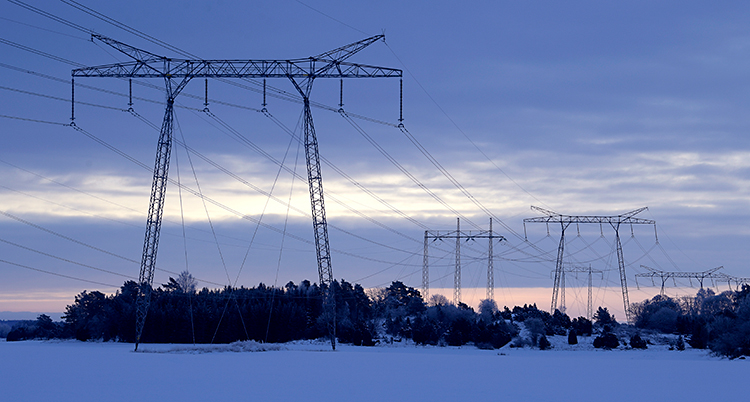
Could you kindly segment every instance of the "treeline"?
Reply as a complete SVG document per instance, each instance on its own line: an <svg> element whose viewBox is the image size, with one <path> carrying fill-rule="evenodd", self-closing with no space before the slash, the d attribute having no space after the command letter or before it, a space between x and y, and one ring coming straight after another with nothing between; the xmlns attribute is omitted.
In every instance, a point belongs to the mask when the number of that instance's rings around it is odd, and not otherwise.
<svg viewBox="0 0 750 402"><path fill-rule="evenodd" d="M380 342L412 340L417 344L458 346L471 343L481 348L499 348L511 342L514 347L533 346L543 349L549 346L548 336L567 335L569 343L576 344L578 336L598 335L594 341L595 347L614 348L620 345L613 331L626 329L630 334L630 347L645 348L646 343L637 331L670 333L680 335L676 348L681 350L683 337L693 348L709 348L716 353L731 357L750 355L750 286L744 285L740 291L729 291L717 294L710 290L700 290L695 297L672 298L661 296L630 306L636 328L620 326L605 308L598 308L593 322L583 317L572 319L559 311L551 314L532 305L499 310L493 300L482 300L477 311L464 304L452 305L443 295L433 295L427 303L418 290L396 281L388 287L367 292L360 285L341 280L331 284L336 301L337 338L341 342L367 346ZM194 281L188 273L152 291L151 301L141 341L145 343L227 343L244 340L277 343L326 337L328 332L323 316L322 288L306 279L298 285L291 282L280 288L266 286L195 290ZM128 342L135 342L135 321L138 284L129 280L113 295L85 291L76 296L73 304L67 306L63 322L54 322L44 314L35 321L25 321L15 325L7 334L7 340L66 338ZM526 329L521 337L520 328Z"/></svg>
<svg viewBox="0 0 750 402"><path fill-rule="evenodd" d="M693 297L672 298L660 295L640 303L634 303L631 308L636 328L680 335L685 337L690 347L702 349L710 348L715 353L729 357L750 356L750 286L744 284L740 291L728 291L717 294L710 289L702 289Z"/></svg>
<svg viewBox="0 0 750 402"><path fill-rule="evenodd" d="M322 290L318 285L305 280L298 285L291 282L280 288L266 286L196 290L188 284L170 277L170 282L152 291L150 306L141 342L148 343L223 343L245 340L268 342L284 342L325 337L328 331L323 317ZM411 339L420 344L461 345L472 342L482 347L497 348L506 344L519 332L515 326L507 323L494 304L485 303L478 313L464 304L452 305L443 297L433 297L433 304L426 304L419 291L396 281L386 288L374 290L367 294L362 286L341 280L331 284L336 303L336 334L339 341L359 345L373 345L377 342ZM64 338L129 342L135 342L135 321L138 284L129 280L112 296L96 291L85 291L76 296L73 304L67 306L62 323L56 323L44 315L33 321L25 321L8 332L8 340Z"/></svg>
<svg viewBox="0 0 750 402"><path fill-rule="evenodd" d="M494 301L483 300L477 311L462 303L453 306L443 295L434 295L427 303L418 290L396 280L389 287L366 292L360 285L341 280L331 284L336 301L336 335L340 342L362 345L410 340L418 344L459 346L471 343L481 348L499 348L516 339L514 346L544 345L545 336L566 334L573 330L582 335L592 335L592 323L582 317L573 320L558 311L553 315L531 306L516 307L499 311ZM329 334L323 317L322 288L306 280L297 285L291 281L279 289L261 284L254 288L195 289L193 279L186 273L180 276L152 291L151 301L141 342L148 343L227 343L242 340L277 342L322 338ZM17 325L8 335L8 340L72 338L84 341L91 340L134 342L136 302L139 289L137 283L128 280L113 296L96 291L85 291L76 296L73 304L67 306L63 322L55 323L46 316ZM519 322L529 329L529 337L519 337Z"/></svg>

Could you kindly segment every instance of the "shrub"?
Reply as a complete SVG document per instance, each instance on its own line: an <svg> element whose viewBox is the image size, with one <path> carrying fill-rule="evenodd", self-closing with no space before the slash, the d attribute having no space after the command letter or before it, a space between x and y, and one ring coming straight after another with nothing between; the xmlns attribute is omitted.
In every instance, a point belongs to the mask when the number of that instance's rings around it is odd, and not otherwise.
<svg viewBox="0 0 750 402"><path fill-rule="evenodd" d="M529 331L531 339L532 345L536 346L540 336L545 333L545 325L543 320L539 318L530 318L525 321L525 328Z"/></svg>
<svg viewBox="0 0 750 402"><path fill-rule="evenodd" d="M592 345L596 348L602 348L607 350L617 348L619 345L619 341L613 333L608 331L604 331L601 335L595 338Z"/></svg>
<svg viewBox="0 0 750 402"><path fill-rule="evenodd" d="M637 333L631 337L630 342L630 346L634 349L647 349L647 342L640 337Z"/></svg>
<svg viewBox="0 0 750 402"><path fill-rule="evenodd" d="M571 325L576 331L577 335L587 336L591 336L593 333L593 323L586 318L582 316L572 320Z"/></svg>

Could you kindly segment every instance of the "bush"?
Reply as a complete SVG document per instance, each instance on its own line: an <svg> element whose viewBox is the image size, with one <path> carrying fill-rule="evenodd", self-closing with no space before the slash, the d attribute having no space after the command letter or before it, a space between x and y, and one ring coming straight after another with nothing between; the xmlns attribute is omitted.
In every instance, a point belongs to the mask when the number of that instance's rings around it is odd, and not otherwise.
<svg viewBox="0 0 750 402"><path fill-rule="evenodd" d="M616 335L608 331L604 331L601 335L595 338L592 345L596 348L601 348L609 350L619 347L619 341L616 336Z"/></svg>
<svg viewBox="0 0 750 402"><path fill-rule="evenodd" d="M6 341L10 342L15 341L19 341L33 339L47 339L71 337L65 333L64 328L62 324L53 322L51 318L45 314L41 314L35 321L28 320L18 322L10 331L7 335Z"/></svg>
<svg viewBox="0 0 750 402"><path fill-rule="evenodd" d="M476 325L474 340L475 345L480 349L487 348L497 349L505 345L511 341L512 337L516 332L513 327L507 324L503 320L487 326L481 319Z"/></svg>
<svg viewBox="0 0 750 402"><path fill-rule="evenodd" d="M426 317L417 316L413 322L412 327L412 338L415 343L419 345L437 345L440 339L440 334L438 331L436 323Z"/></svg>
<svg viewBox="0 0 750 402"><path fill-rule="evenodd" d="M593 323L586 318L582 316L572 320L571 325L574 330L575 328L577 335L587 336L591 336L593 333Z"/></svg>
<svg viewBox="0 0 750 402"><path fill-rule="evenodd" d="M634 349L647 349L647 342L640 337L637 333L631 337L630 342L630 346Z"/></svg>
<svg viewBox="0 0 750 402"><path fill-rule="evenodd" d="M540 336L545 333L545 325L543 320L539 318L530 318L526 319L524 323L526 328L530 334L532 345L536 346Z"/></svg>
<svg viewBox="0 0 750 402"><path fill-rule="evenodd" d="M450 346L461 346L465 344L471 340L472 324L469 320L463 317L460 317L451 323L450 329L446 337L446 340Z"/></svg>
<svg viewBox="0 0 750 402"><path fill-rule="evenodd" d="M665 333L673 333L677 328L677 322L678 318L683 312L681 307L675 300L666 296L658 295L649 300L633 304L631 310L635 320L635 327L642 328L653 329Z"/></svg>
<svg viewBox="0 0 750 402"><path fill-rule="evenodd" d="M693 327L692 333L687 343L693 348L698 349L706 349L708 346L708 342L709 336L708 329L705 323L699 323Z"/></svg>

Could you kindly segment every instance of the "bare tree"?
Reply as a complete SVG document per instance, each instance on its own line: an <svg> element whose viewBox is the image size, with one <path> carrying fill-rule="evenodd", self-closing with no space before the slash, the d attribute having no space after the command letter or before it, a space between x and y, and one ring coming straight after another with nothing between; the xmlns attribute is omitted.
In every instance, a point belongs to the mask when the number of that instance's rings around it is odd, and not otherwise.
<svg viewBox="0 0 750 402"><path fill-rule="evenodd" d="M181 272L175 281L179 287L180 290L186 293L195 293L197 286L197 280L186 270Z"/></svg>
<svg viewBox="0 0 750 402"><path fill-rule="evenodd" d="M441 294L434 294L430 297L428 305L431 306L446 306L450 304L449 300L443 295Z"/></svg>
<svg viewBox="0 0 750 402"><path fill-rule="evenodd" d="M498 310L497 304L494 300L490 299L482 299L479 304L479 312L480 316L485 322L490 323L494 320L494 317Z"/></svg>

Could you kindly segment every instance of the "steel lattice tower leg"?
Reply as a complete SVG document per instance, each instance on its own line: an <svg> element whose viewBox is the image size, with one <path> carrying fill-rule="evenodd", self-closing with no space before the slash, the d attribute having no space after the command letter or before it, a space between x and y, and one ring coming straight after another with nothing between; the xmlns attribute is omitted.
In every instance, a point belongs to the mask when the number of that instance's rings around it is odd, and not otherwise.
<svg viewBox="0 0 750 402"><path fill-rule="evenodd" d="M423 258L422 283L423 296L425 301L427 301L429 296L429 270L428 266L429 262L428 255L428 231L425 231L424 243Z"/></svg>
<svg viewBox="0 0 750 402"><path fill-rule="evenodd" d="M590 265L589 264L588 279L588 292L587 315L587 319L591 320L593 316L593 312L592 289L592 270Z"/></svg>
<svg viewBox="0 0 750 402"><path fill-rule="evenodd" d="M461 300L461 272L460 249L460 218L457 218L456 244L455 257L454 287L454 303L457 307Z"/></svg>
<svg viewBox="0 0 750 402"><path fill-rule="evenodd" d="M171 151L173 124L174 99L168 90L168 97L166 109L158 143L146 229L139 278L139 293L137 298L135 350L137 350L142 334L150 302L156 258L159 240L166 189Z"/></svg>
<svg viewBox="0 0 750 402"><path fill-rule="evenodd" d="M616 238L616 243L618 262L621 283L623 299L624 306L625 310L626 320L629 324L630 320L629 301L628 291L627 286L623 252L619 234L619 228L620 226L618 222L617 226L613 225L615 230Z"/></svg>
<svg viewBox="0 0 750 402"><path fill-rule="evenodd" d="M569 224L562 223L561 226L562 228L560 241L558 249L558 253L556 263L555 274L553 286L553 292L551 306L551 314L555 314L554 313L557 308L558 295L560 288L560 284L563 273L563 256L565 240L565 230Z"/></svg>
<svg viewBox="0 0 750 402"><path fill-rule="evenodd" d="M492 218L490 218L489 225L489 233L488 256L487 286L487 292L486 297L489 301L494 299L494 272L493 249L493 243L494 241L492 229Z"/></svg>
<svg viewBox="0 0 750 402"><path fill-rule="evenodd" d="M304 141L308 175L308 180L310 196L319 275L323 297L324 313L327 319L332 348L335 350L336 342L336 304L334 294L330 250L324 201L322 179L318 146L317 138L315 132L308 94L302 93L304 101ZM311 85L309 81L308 92Z"/></svg>
<svg viewBox="0 0 750 402"><path fill-rule="evenodd" d="M565 313L566 309L565 288L565 278L566 274L564 270L562 271L561 280L561 297L559 309L562 313Z"/></svg>

